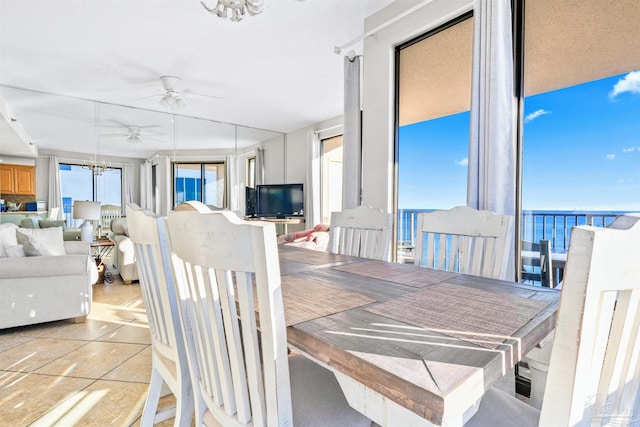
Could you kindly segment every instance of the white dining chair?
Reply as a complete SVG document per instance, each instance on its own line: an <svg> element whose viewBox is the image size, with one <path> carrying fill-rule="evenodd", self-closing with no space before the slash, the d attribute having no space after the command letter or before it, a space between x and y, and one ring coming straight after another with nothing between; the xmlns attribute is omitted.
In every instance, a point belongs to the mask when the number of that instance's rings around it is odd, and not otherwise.
<svg viewBox="0 0 640 427"><path fill-rule="evenodd" d="M200 202L188 202L192 209L179 209L168 214L169 246L179 297L186 303L195 351L194 357L189 359L196 405L196 425L253 426L371 426L371 421L349 407L332 372L298 354L288 355L275 227L272 223L243 221L230 211L211 211Z"/></svg>
<svg viewBox="0 0 640 427"><path fill-rule="evenodd" d="M465 206L459 206L448 210L442 210L417 214L418 218L414 264L425 267L490 278L505 280L509 257L509 246L513 230L513 216L500 215L484 210L478 210Z"/></svg>
<svg viewBox="0 0 640 427"><path fill-rule="evenodd" d="M532 257L530 264L522 266L521 277L522 282L534 284L533 282L539 282L542 287L555 287L553 277L553 271L550 240L542 239L538 243L521 240L521 250L534 253L536 256Z"/></svg>
<svg viewBox="0 0 640 427"><path fill-rule="evenodd" d="M350 209L346 209L341 212L332 212L331 217L328 251L332 253L382 260L390 260L391 255L392 221L392 214L382 212L382 210L363 205Z"/></svg>
<svg viewBox="0 0 640 427"><path fill-rule="evenodd" d="M194 404L192 388L187 360L188 354L185 348L185 340L180 322L180 316L170 264L166 256L166 236L163 219L130 203L127 208L127 216L129 235L134 247L141 291L146 310L151 338L152 360L152 368L149 388L142 415L141 426L149 426L175 416L174 426L190 426L193 418ZM159 411L158 407L164 383L177 399L175 407Z"/></svg>
<svg viewBox="0 0 640 427"><path fill-rule="evenodd" d="M621 216L607 228L579 226L572 229L568 255L546 386L540 411L495 389L490 389L482 400L478 412L469 422L468 426L514 426L514 421L520 426L534 425L549 426L638 425L640 418L640 298L640 213Z"/></svg>

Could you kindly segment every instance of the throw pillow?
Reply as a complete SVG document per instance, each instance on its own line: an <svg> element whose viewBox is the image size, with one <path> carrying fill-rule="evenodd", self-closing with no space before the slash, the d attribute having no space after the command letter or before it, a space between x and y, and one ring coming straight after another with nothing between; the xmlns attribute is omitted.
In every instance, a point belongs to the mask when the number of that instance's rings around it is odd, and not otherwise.
<svg viewBox="0 0 640 427"><path fill-rule="evenodd" d="M7 258L8 257L24 257L26 256L22 245L14 245L9 247L5 248Z"/></svg>
<svg viewBox="0 0 640 427"><path fill-rule="evenodd" d="M36 216L28 216L30 217L23 218L20 222L20 226L21 228L30 229L34 229L39 228L39 224L38 222L39 218Z"/></svg>
<svg viewBox="0 0 640 427"><path fill-rule="evenodd" d="M6 248L17 245L16 234L17 225L13 223L4 223L0 225L0 257L4 257L8 256L6 252Z"/></svg>
<svg viewBox="0 0 640 427"><path fill-rule="evenodd" d="M64 220L40 220L39 223L39 228L44 229L44 228L61 227L62 227L64 231L66 228L66 221Z"/></svg>
<svg viewBox="0 0 640 427"><path fill-rule="evenodd" d="M26 256L51 256L51 253L47 249L44 244L34 237L29 235L24 234L17 230L16 237L19 245L22 245L24 252Z"/></svg>
<svg viewBox="0 0 640 427"><path fill-rule="evenodd" d="M62 227L51 227L53 228L35 229L22 229L18 232L34 237L43 244L46 249L50 254L55 256L66 255L66 252L64 247L63 232Z"/></svg>

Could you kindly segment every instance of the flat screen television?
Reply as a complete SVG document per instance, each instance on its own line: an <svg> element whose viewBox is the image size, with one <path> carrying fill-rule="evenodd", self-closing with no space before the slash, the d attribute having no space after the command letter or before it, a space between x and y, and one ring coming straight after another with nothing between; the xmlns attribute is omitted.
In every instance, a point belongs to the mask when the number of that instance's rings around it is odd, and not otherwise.
<svg viewBox="0 0 640 427"><path fill-rule="evenodd" d="M256 217L262 217L281 218L299 216L304 216L304 199L303 184L279 184L275 185L258 185L256 189Z"/></svg>

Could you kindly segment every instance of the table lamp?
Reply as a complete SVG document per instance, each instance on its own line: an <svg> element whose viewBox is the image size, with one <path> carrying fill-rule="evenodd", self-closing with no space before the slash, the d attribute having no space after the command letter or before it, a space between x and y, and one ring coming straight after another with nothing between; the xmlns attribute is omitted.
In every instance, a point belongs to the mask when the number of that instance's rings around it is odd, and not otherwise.
<svg viewBox="0 0 640 427"><path fill-rule="evenodd" d="M86 221L80 226L81 234L81 241L92 242L94 241L93 224L89 221L100 219L101 209L101 202L97 201L75 201L73 208L73 218L78 219L83 219Z"/></svg>

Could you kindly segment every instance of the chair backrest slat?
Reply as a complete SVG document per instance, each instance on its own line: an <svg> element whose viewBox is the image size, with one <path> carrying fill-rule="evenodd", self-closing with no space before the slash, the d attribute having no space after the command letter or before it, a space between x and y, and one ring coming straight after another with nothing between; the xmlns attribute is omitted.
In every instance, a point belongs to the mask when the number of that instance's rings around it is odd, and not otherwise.
<svg viewBox="0 0 640 427"><path fill-rule="evenodd" d="M513 229L513 217L505 215L497 215L489 211L480 211L464 206L460 206L447 211L436 211L418 214L418 223L414 261L416 265L492 278L505 279L508 262L509 246Z"/></svg>
<svg viewBox="0 0 640 427"><path fill-rule="evenodd" d="M254 426L271 425L291 425L291 402L287 355L286 335L275 230L275 226L269 223L241 221L234 213L223 211L209 211L203 204L191 203L195 210L183 209L169 213L167 222L171 238L170 245L179 295L188 302L198 364L191 369L196 378L196 423L201 420L205 410L209 410L222 425L250 424Z"/></svg>
<svg viewBox="0 0 640 427"><path fill-rule="evenodd" d="M384 260L390 260L391 253L392 221L392 214L383 212L379 209L362 205L352 209L346 209L341 212L332 212L331 220L328 251L332 253Z"/></svg>
<svg viewBox="0 0 640 427"><path fill-rule="evenodd" d="M640 413L637 403L640 383L640 264L637 259L640 252L640 213L617 218L607 229L581 225L572 229L561 298L546 388L541 413L540 425L584 425L594 423L598 425L624 425L637 420Z"/></svg>
<svg viewBox="0 0 640 427"><path fill-rule="evenodd" d="M129 235L134 247L141 292L145 305L151 338L153 363L150 388L142 417L142 425L149 425L162 418L162 414L157 411L158 400L164 383L168 385L177 400L176 415L176 423L190 423L193 413L194 401L190 391L192 387L187 359L188 355L186 348L192 343L186 336L180 314L181 304L176 295L174 282L167 249L168 242L163 218L156 216L150 212L141 210L137 205L129 204L127 208L128 213L127 220Z"/></svg>

